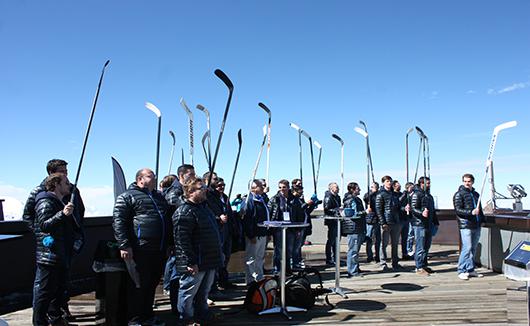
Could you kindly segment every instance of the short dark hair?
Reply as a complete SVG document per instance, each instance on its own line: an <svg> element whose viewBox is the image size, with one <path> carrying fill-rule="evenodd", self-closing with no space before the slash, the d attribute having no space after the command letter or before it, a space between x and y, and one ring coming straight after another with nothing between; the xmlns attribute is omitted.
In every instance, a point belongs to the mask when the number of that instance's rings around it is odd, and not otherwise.
<svg viewBox="0 0 530 326"><path fill-rule="evenodd" d="M351 183L348 183L347 187L347 191L349 192L353 191L359 187L358 183L354 182L349 182Z"/></svg>
<svg viewBox="0 0 530 326"><path fill-rule="evenodd" d="M390 175L386 175L384 176L383 176L381 180L382 180L382 184L383 183L388 180L392 181L392 177L388 176Z"/></svg>
<svg viewBox="0 0 530 326"><path fill-rule="evenodd" d="M290 185L288 180L284 179L281 179L278 183L278 184L282 184L286 186L288 189Z"/></svg>
<svg viewBox="0 0 530 326"><path fill-rule="evenodd" d="M65 161L61 159L53 159L49 161L48 162L46 167L48 175L50 175L54 173L56 173L58 168L63 166L67 166L68 163Z"/></svg>
<svg viewBox="0 0 530 326"><path fill-rule="evenodd" d="M291 181L291 185L294 185L298 183L298 182L302 182L303 181L299 178L296 178Z"/></svg>
<svg viewBox="0 0 530 326"><path fill-rule="evenodd" d="M188 164L184 164L180 166L179 166L177 170L177 176L179 176L179 177L185 174L189 171L194 169L193 165Z"/></svg>
<svg viewBox="0 0 530 326"><path fill-rule="evenodd" d="M45 182L45 186L47 191L53 191L56 189L57 185L61 184L61 183L63 179L64 175L60 173L52 173L46 178Z"/></svg>
<svg viewBox="0 0 530 326"><path fill-rule="evenodd" d="M176 178L177 180L177 176L173 174L171 174L166 176L165 176L160 183L160 188L164 189L170 187L173 183Z"/></svg>
<svg viewBox="0 0 530 326"><path fill-rule="evenodd" d="M254 179L251 184L251 189L255 189L257 187L263 187L263 184L260 179Z"/></svg>
<svg viewBox="0 0 530 326"><path fill-rule="evenodd" d="M418 181L418 185L426 183L424 182L426 181L430 181L430 178L428 177L423 177L423 176L419 178Z"/></svg>
<svg viewBox="0 0 530 326"><path fill-rule="evenodd" d="M467 178L471 179L472 182L476 181L475 180L474 176L472 174L468 173L464 174L462 177L462 181L464 181L464 178Z"/></svg>

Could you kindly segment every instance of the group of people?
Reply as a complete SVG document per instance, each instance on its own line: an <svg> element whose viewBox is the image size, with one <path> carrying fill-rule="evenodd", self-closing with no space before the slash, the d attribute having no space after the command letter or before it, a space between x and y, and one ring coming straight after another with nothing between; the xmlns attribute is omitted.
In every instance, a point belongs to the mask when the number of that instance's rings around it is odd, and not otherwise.
<svg viewBox="0 0 530 326"><path fill-rule="evenodd" d="M172 309L183 325L198 322L206 324L219 318L208 310L208 299L233 286L228 277L227 267L234 247L245 250L245 280L248 285L263 278L265 273L264 264L267 241L272 238L274 249L272 273L279 273L282 258L286 259L288 270L305 267L300 249L312 231L310 214L320 203L315 193L305 200L301 179L279 180L277 193L269 198L264 180L252 180L248 197L237 196L232 204L224 191L225 181L209 171L201 177L196 176L194 166L185 164L179 167L176 175L165 176L157 190L157 178L151 169L143 168L136 173L135 180L115 201L112 226L120 254L126 263L135 266L139 280L138 284L129 277L127 289L129 325L163 325L152 313L155 291L164 273L164 289L169 292ZM417 275L429 275L427 256L438 221L433 198L430 193L430 179L422 176L416 185L406 183L405 192L400 192L400 184L387 175L382 178L383 187L372 183L371 191L360 200L361 189L357 183L350 182L342 201L337 183L331 183L323 201L325 216L343 216L340 231L335 220L325 220L328 227L328 240L326 244L326 264L334 265L337 231L348 238L347 268L349 277L361 275L358 256L361 246L365 241L368 261L376 260L386 269L387 254L386 249L390 241L392 269L399 272L398 243L402 245L402 258L407 259L411 243L415 242L414 256ZM35 233L36 243L36 270L33 301L33 325L68 325L68 277L73 255L83 247L84 238L83 231L84 206L79 191L68 182L66 164L64 160L50 160L47 166L48 177L32 191L24 208L24 218ZM473 187L474 176L466 174L463 178L463 184L453 198L461 230L462 247L457 276L462 279L480 275L474 269L473 257L478 241L483 216L480 207L476 207L478 196ZM309 223L308 227L288 229L286 236L286 257L282 257L281 232L261 226L265 221L302 222Z"/></svg>
<svg viewBox="0 0 530 326"><path fill-rule="evenodd" d="M379 262L383 270L402 271L403 267L399 263L398 245L401 244L401 260L414 259L416 275L429 276L433 271L428 265L428 255L432 240L438 229L439 223L436 214L434 199L430 192L431 181L429 177L420 177L416 185L408 181L402 193L400 183L387 175L381 178L382 188L377 182L373 182L369 193L364 194L364 202L359 198L361 190L357 183L352 182L347 185L347 192L341 202L338 185L333 182L329 184L324 199L324 212L326 216L343 217L340 231L335 220L329 219L324 222L328 228L326 247L326 265L335 266L337 231L348 239L347 265L348 277L362 276L359 265L359 254L362 243L366 244L367 263L374 261ZM480 235L481 226L484 221L482 209L478 202L479 194L473 189L474 175L464 174L462 178L463 183L454 195L453 201L462 243L457 270L459 279L467 280L471 277L483 277L475 269L474 258ZM391 269L387 265L387 247L390 241L391 247Z"/></svg>

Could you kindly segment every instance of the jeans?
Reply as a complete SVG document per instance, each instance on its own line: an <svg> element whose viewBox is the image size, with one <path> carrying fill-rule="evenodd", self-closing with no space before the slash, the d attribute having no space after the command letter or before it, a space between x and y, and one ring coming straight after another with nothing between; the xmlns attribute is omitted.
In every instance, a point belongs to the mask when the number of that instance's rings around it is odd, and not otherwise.
<svg viewBox="0 0 530 326"><path fill-rule="evenodd" d="M427 259L428 253L431 245L432 239L432 234L430 228L426 228L422 226L413 226L414 234L416 241L416 247L414 256L415 258L415 263L416 269L423 269L428 266Z"/></svg>
<svg viewBox="0 0 530 326"><path fill-rule="evenodd" d="M41 264L37 264L33 293L33 325L49 325L48 316L52 324L60 320L62 315L61 307L65 301L64 295L65 297L67 282L67 274L68 272L65 266L52 266Z"/></svg>
<svg viewBox="0 0 530 326"><path fill-rule="evenodd" d="M410 225L408 221L404 222L402 222L401 237L401 246L402 258L408 256L408 252L407 247L408 241L409 227Z"/></svg>
<svg viewBox="0 0 530 326"><path fill-rule="evenodd" d="M304 243L305 235L305 230L303 229L301 230L291 230L294 234L294 240L292 258L292 262L293 268L300 268L302 264L302 247Z"/></svg>
<svg viewBox="0 0 530 326"><path fill-rule="evenodd" d="M133 250L133 258L136 264L136 269L139 275L140 284L140 288L136 288L135 284L129 276L127 286L128 308L128 318L129 322L137 323L141 323L153 317L154 317L153 306L156 288L159 282L163 272L164 260L165 253L157 250L147 250L139 248Z"/></svg>
<svg viewBox="0 0 530 326"><path fill-rule="evenodd" d="M411 223L409 223L408 234L407 238L407 242L406 247L408 252L412 252L414 248L414 241L415 239L414 232L415 234L414 227Z"/></svg>
<svg viewBox="0 0 530 326"><path fill-rule="evenodd" d="M255 236L256 243L252 243L248 237L245 237L246 245L245 261L246 283L249 284L253 281L258 281L263 279L263 269L265 256L266 244L266 236Z"/></svg>
<svg viewBox="0 0 530 326"><path fill-rule="evenodd" d="M335 220L331 220L329 225L327 225L328 228L326 245L325 247L326 263L334 263L336 259L336 251L337 229L337 223Z"/></svg>
<svg viewBox="0 0 530 326"><path fill-rule="evenodd" d="M372 224L367 224L366 239L365 237L366 243L366 247L367 261L369 262L374 260L374 252L372 249L372 244L375 244L375 262L380 260L379 254L381 245L381 231L380 226L377 222Z"/></svg>
<svg viewBox="0 0 530 326"><path fill-rule="evenodd" d="M181 276L180 281L178 304L178 311L180 315L180 320L185 323L193 321L195 319L206 319L208 315L208 307L207 298L213 282L215 274L215 269L211 269L204 271L200 271L196 274L186 273Z"/></svg>
<svg viewBox="0 0 530 326"><path fill-rule="evenodd" d="M167 259L164 272L163 283L163 289L169 291L170 289L170 281L172 280L172 276L174 273L176 256L172 255Z"/></svg>
<svg viewBox="0 0 530 326"><path fill-rule="evenodd" d="M273 236L274 252L273 257L273 261L274 273L280 273L281 269L282 249L282 230L279 228L274 231ZM295 241L296 235L293 230L286 230L286 270L289 271L290 269L291 260L294 256Z"/></svg>
<svg viewBox="0 0 530 326"><path fill-rule="evenodd" d="M462 246L458 263L458 267L457 269L458 273L470 272L474 271L474 259L480 237L481 229L482 228L478 227L473 229L460 229L460 234L461 238Z"/></svg>
<svg viewBox="0 0 530 326"><path fill-rule="evenodd" d="M366 234L351 234L347 236L348 241L347 262L347 268L348 274L353 275L358 275L359 267L359 253L361 245L363 242Z"/></svg>
<svg viewBox="0 0 530 326"><path fill-rule="evenodd" d="M398 265L399 258L398 255L398 249L399 239L401 232L401 226L403 225L399 224L388 224L389 230L382 232L382 243L380 253L380 261L381 265L386 265L387 255L386 249L390 239L391 245L391 254L392 266L395 267Z"/></svg>

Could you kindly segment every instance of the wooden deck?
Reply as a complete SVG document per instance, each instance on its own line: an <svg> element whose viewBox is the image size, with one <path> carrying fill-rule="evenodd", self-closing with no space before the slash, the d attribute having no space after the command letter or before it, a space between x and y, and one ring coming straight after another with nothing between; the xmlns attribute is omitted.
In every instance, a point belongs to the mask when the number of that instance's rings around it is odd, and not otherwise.
<svg viewBox="0 0 530 326"><path fill-rule="evenodd" d="M248 325L252 324L289 325L305 324L316 325L354 324L361 325L465 325L470 324L527 325L526 314L526 290L524 283L507 280L504 276L482 269L477 269L484 274L485 278L473 278L468 281L458 279L456 273L456 263L458 255L456 246L434 245L431 251L431 267L437 272L426 278L415 275L413 261L405 261L401 263L407 270L399 273L383 272L378 264L360 264L365 276L358 278L341 278L341 285L352 291L347 299L331 294L328 299L336 306L333 310L325 304L323 298L319 299L315 307L306 313L292 313L293 318L290 322L278 315L270 316L255 316L244 311L241 306L245 293L242 276L234 280L240 282L238 289L227 291L230 301L218 301L211 307L214 311L223 313L223 319L220 325ZM91 325L95 323L93 293L72 298L70 303L72 313L80 318L73 323L79 325ZM31 324L31 308L0 316L12 326ZM160 293L157 296L157 313L160 319L166 321L168 325L175 325L175 319L169 309L169 300ZM316 266L323 264L323 244L304 247L306 264ZM334 268L322 269L325 286L334 286ZM241 256L233 256L233 263L230 267L234 270L241 267ZM364 248L360 261L365 261ZM270 268L270 251L268 251L268 264Z"/></svg>

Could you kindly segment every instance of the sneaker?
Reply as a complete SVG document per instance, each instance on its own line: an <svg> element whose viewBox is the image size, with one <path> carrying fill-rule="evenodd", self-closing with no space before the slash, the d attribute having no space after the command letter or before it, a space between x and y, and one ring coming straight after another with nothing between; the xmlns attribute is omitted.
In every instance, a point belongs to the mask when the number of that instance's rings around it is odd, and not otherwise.
<svg viewBox="0 0 530 326"><path fill-rule="evenodd" d="M429 267L424 267L424 268L427 272L431 274L436 272L433 271L435 270L433 270Z"/></svg>
<svg viewBox="0 0 530 326"><path fill-rule="evenodd" d="M208 297L207 302L208 306L216 305L215 304L215 302L209 298Z"/></svg>
<svg viewBox="0 0 530 326"><path fill-rule="evenodd" d="M480 278L484 277L484 275L476 272L477 271L472 271L467 273L468 275L468 277L476 277Z"/></svg>
<svg viewBox="0 0 530 326"><path fill-rule="evenodd" d="M414 251L410 251L408 252L408 256L409 256L413 257L414 255Z"/></svg>
<svg viewBox="0 0 530 326"><path fill-rule="evenodd" d="M397 272L403 271L404 269L401 265L397 264L395 265L393 265L392 270L392 271Z"/></svg>
<svg viewBox="0 0 530 326"><path fill-rule="evenodd" d="M459 279L464 280L469 280L469 274L467 273L459 273L458 276Z"/></svg>
<svg viewBox="0 0 530 326"><path fill-rule="evenodd" d="M170 295L170 291L165 289L163 291L163 295L165 296L169 296Z"/></svg>
<svg viewBox="0 0 530 326"><path fill-rule="evenodd" d="M423 276L428 276L430 275L429 272L422 268L418 269L416 269L416 275Z"/></svg>
<svg viewBox="0 0 530 326"><path fill-rule="evenodd" d="M313 244L312 243L312 242L307 240L304 242L304 245L308 246Z"/></svg>

